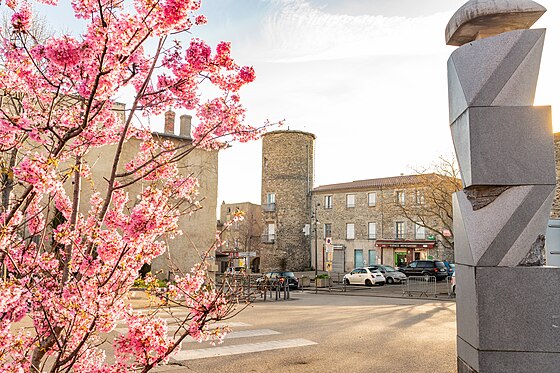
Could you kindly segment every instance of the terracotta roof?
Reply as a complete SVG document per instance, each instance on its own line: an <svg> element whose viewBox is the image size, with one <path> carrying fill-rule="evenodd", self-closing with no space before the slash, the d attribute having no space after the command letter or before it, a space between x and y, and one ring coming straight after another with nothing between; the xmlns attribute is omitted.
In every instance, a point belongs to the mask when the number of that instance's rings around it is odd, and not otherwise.
<svg viewBox="0 0 560 373"><path fill-rule="evenodd" d="M376 189L386 187L390 187L403 186L421 183L425 181L426 176L436 175L434 174L427 174L425 175L409 175L361 180L344 183L324 185L314 188L312 192L319 192L341 190L366 189Z"/></svg>

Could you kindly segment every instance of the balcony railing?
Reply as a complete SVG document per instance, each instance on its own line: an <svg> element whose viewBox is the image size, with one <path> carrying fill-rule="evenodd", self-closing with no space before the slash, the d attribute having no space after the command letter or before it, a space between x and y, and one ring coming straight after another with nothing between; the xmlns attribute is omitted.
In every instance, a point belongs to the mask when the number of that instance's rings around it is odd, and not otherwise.
<svg viewBox="0 0 560 373"><path fill-rule="evenodd" d="M262 207L263 211L268 212L274 212L275 210L276 204L274 203L267 203L269 204L264 204Z"/></svg>
<svg viewBox="0 0 560 373"><path fill-rule="evenodd" d="M266 234L261 236L261 242L266 243L274 243L275 241L275 234Z"/></svg>

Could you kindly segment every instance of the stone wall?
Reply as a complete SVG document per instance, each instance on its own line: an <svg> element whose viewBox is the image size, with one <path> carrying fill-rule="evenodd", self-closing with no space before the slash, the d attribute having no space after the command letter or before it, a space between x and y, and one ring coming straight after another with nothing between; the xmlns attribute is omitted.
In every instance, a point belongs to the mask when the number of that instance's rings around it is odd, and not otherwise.
<svg viewBox="0 0 560 373"><path fill-rule="evenodd" d="M303 233L304 226L310 222L310 192L313 185L314 147L315 135L299 131L273 131L262 137L262 185L261 196L264 224L275 224L275 236L273 242L267 243L263 249L262 264L262 270L285 269L300 271L309 268L311 264L309 248L309 237ZM267 206L267 193L275 193L275 206Z"/></svg>

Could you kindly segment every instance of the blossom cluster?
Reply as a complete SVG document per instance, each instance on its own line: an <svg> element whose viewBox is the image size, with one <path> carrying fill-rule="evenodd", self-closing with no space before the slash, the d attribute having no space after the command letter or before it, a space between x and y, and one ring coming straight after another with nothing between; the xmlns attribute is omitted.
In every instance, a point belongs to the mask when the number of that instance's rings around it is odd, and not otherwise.
<svg viewBox="0 0 560 373"><path fill-rule="evenodd" d="M253 67L237 65L231 55L231 44L222 41L214 49L202 40L193 38L184 50L181 43L165 44L170 38L207 22L206 16L198 14L200 0L134 0L127 2L71 0L74 16L87 24L81 35L41 35L35 24L31 0L6 0L10 15L10 29L0 37L0 51L3 67L0 71L0 163L3 179L0 212L0 264L7 274L0 282L0 372L39 370L45 365L52 371L99 372L124 372L165 362L178 345L167 337L167 327L164 321L149 315L134 313L127 304L128 293L142 266L166 252L165 239L181 235L178 222L181 215L193 211L183 205L198 207L198 180L179 168L178 164L195 146L210 149L223 147L226 141L255 139L263 131L243 123L245 112L239 96L240 89L255 79ZM168 291L190 311L183 337L189 335L198 340L221 339L225 331L207 328L210 321L224 318L231 310L231 301L209 281L205 266L201 265L178 277ZM136 119L160 113L170 106L196 113L201 123L193 130L193 142L188 147L171 141L160 141ZM115 359L106 359L106 352L99 347L104 337L124 318L129 330L114 341ZM136 93L131 104L125 111L115 100L121 90L128 87ZM26 316L33 324L32 334L13 327ZM200 89L204 83L214 87L215 96L202 101ZM125 159L123 148L126 143L138 143L138 151ZM110 157L109 167L99 166L94 150ZM46 5L56 5L57 0L38 0ZM144 46L151 40L155 40L156 50Z"/></svg>

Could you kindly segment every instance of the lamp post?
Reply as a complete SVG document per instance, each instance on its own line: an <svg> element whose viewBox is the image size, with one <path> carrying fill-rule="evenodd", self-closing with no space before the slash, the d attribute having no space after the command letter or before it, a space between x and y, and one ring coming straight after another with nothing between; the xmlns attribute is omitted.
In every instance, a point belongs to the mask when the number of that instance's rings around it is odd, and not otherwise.
<svg viewBox="0 0 560 373"><path fill-rule="evenodd" d="M318 225L317 209L320 205L319 201L314 205L313 220L315 236L315 292L317 295L317 286L318 266L318 238L317 223Z"/></svg>

